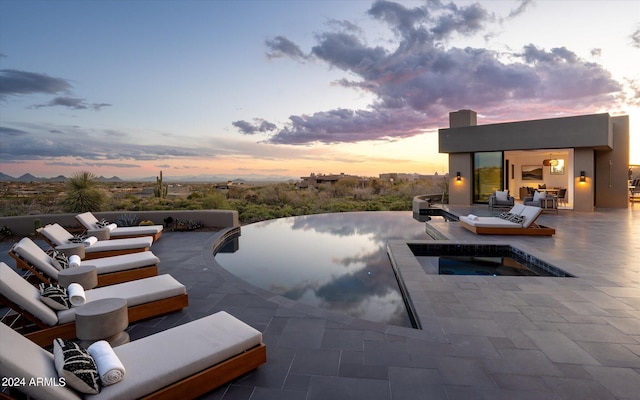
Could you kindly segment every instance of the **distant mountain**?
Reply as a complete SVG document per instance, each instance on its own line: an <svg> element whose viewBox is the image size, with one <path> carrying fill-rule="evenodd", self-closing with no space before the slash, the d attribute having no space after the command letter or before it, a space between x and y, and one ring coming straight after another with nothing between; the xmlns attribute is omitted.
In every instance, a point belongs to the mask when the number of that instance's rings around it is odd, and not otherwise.
<svg viewBox="0 0 640 400"><path fill-rule="evenodd" d="M27 173L17 178L12 177L3 173L0 173L0 181L21 182L63 182L68 180L68 178L62 175L50 178L36 177L29 173ZM95 179L100 182L122 182L122 179L116 176L108 178L101 176Z"/></svg>
<svg viewBox="0 0 640 400"><path fill-rule="evenodd" d="M299 181L298 177L271 175L248 174L246 175L236 175L232 176L218 175L202 175L180 176L173 176L163 175L163 181L168 182L175 182L208 183L220 183L229 181L238 182L260 182L269 183L293 181ZM131 181L146 182L155 182L157 177L153 176L154 177L144 177L136 179L131 179Z"/></svg>
<svg viewBox="0 0 640 400"><path fill-rule="evenodd" d="M293 181L298 181L299 177L270 175L249 174L237 176L200 175L184 176L169 176L165 175L162 179L166 182L216 183L220 183L230 181L238 182L269 183ZM50 182L65 181L69 179L62 175L51 178L36 177L29 173L23 175L17 178L5 174L0 172L0 181L21 182ZM116 176L109 178L101 176L95 179L100 182L121 182L125 181L132 182L156 182L156 176L127 179L122 179Z"/></svg>

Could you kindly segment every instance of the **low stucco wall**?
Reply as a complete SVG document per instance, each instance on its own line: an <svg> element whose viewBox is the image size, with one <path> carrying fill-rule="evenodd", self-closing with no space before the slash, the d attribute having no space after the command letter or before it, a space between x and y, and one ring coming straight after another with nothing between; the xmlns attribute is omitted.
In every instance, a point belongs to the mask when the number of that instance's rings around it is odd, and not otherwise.
<svg viewBox="0 0 640 400"><path fill-rule="evenodd" d="M239 226L238 212L234 210L161 210L159 211L149 211L127 212L118 211L114 212L98 212L92 213L99 219L104 218L110 221L113 221L123 214L133 214L140 220L150 220L159 225L164 225L164 218L171 217L175 220L191 220L199 222L208 228L221 228ZM67 214L51 214L5 217L0 218L0 226L7 226L15 235L29 235L34 233L36 220L43 226L52 223L58 223L63 226L70 227L76 226L81 227L75 217L76 213L69 213Z"/></svg>

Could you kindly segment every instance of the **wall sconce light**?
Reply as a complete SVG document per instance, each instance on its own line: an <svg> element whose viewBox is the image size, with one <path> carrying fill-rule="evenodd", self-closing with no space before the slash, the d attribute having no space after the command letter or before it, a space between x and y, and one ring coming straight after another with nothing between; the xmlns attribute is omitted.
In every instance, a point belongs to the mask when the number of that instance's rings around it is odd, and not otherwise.
<svg viewBox="0 0 640 400"><path fill-rule="evenodd" d="M580 182L582 183L586 182L586 177L585 172L584 170L580 172Z"/></svg>
<svg viewBox="0 0 640 400"><path fill-rule="evenodd" d="M457 181L461 181L461 173L458 171L456 174L456 179Z"/></svg>

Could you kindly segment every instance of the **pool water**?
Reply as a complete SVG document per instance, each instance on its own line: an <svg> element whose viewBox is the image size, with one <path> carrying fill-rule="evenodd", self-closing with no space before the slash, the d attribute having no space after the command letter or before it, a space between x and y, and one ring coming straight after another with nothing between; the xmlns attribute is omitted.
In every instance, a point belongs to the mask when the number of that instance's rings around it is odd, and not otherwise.
<svg viewBox="0 0 640 400"><path fill-rule="evenodd" d="M537 273L532 271L524 265L509 257L490 257L468 256L443 256L439 257L416 257L427 274L453 275L473 275L496 276L554 276L543 271Z"/></svg>
<svg viewBox="0 0 640 400"><path fill-rule="evenodd" d="M301 216L265 221L243 226L237 245L237 251L230 253L217 253L215 259L221 266L240 278L254 285L287 298L320 308L342 312L355 317L387 324L411 327L411 322L386 250L386 241L393 239L428 239L424 224L414 220L411 212L352 212Z"/></svg>

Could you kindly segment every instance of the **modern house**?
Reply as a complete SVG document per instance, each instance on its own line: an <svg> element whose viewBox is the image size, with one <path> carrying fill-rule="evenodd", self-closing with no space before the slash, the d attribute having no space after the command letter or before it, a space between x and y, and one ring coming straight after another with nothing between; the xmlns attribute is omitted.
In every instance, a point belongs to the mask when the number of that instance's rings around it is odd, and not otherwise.
<svg viewBox="0 0 640 400"><path fill-rule="evenodd" d="M595 207L616 208L627 208L629 199L628 182L630 138L629 140L629 116L611 116L607 113L568 117L482 125L477 125L477 113L471 110L461 110L450 113L450 128L439 129L439 152L449 154L449 204L466 205L488 202L488 196L497 190L507 190L517 199L522 197L528 187L566 188L566 208L582 211L592 211Z"/></svg>

